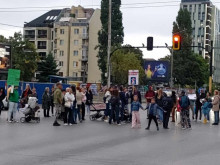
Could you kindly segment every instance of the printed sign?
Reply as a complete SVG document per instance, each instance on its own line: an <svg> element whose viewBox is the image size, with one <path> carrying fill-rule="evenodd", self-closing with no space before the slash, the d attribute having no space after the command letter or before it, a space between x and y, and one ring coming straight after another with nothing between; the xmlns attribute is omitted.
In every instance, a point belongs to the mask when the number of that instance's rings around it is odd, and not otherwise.
<svg viewBox="0 0 220 165"><path fill-rule="evenodd" d="M20 78L20 70L13 69L9 69L8 73L8 77L7 84L10 85L19 86Z"/></svg>
<svg viewBox="0 0 220 165"><path fill-rule="evenodd" d="M128 85L139 85L139 70L129 70L128 75Z"/></svg>
<svg viewBox="0 0 220 165"><path fill-rule="evenodd" d="M9 45L0 44L0 70L8 70L11 66L11 46Z"/></svg>

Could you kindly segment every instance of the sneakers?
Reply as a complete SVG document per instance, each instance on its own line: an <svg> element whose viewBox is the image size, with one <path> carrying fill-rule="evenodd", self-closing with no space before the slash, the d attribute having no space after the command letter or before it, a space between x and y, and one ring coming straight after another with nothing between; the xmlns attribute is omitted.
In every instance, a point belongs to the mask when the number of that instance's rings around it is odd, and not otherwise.
<svg viewBox="0 0 220 165"><path fill-rule="evenodd" d="M70 126L74 125L70 123L69 126Z"/></svg>
<svg viewBox="0 0 220 165"><path fill-rule="evenodd" d="M64 126L68 126L68 124L66 123L64 123Z"/></svg>
<svg viewBox="0 0 220 165"><path fill-rule="evenodd" d="M182 126L182 130L185 130L187 128L183 127Z"/></svg>
<svg viewBox="0 0 220 165"><path fill-rule="evenodd" d="M120 122L119 124L116 125L121 126Z"/></svg>
<svg viewBox="0 0 220 165"><path fill-rule="evenodd" d="M12 120L7 121L10 123L12 123Z"/></svg>
<svg viewBox="0 0 220 165"><path fill-rule="evenodd" d="M54 121L53 126L59 126L61 125L57 122L55 122Z"/></svg>
<svg viewBox="0 0 220 165"><path fill-rule="evenodd" d="M145 130L150 130L150 127L146 127L148 128L145 128Z"/></svg>

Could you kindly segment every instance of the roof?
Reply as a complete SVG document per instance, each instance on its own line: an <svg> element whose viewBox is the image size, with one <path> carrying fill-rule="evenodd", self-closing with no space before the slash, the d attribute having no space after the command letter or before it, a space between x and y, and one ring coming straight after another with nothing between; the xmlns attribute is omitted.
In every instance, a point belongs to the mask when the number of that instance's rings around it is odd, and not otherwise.
<svg viewBox="0 0 220 165"><path fill-rule="evenodd" d="M60 9L56 9L58 10L52 10L44 14L28 23L23 26L26 27L47 27L53 25L53 24L56 20L57 18L60 14L62 10Z"/></svg>

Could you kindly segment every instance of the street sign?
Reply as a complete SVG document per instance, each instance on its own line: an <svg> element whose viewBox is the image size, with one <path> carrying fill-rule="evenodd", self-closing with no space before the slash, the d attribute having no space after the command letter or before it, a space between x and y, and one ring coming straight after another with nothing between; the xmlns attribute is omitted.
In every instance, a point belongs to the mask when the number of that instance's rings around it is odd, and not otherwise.
<svg viewBox="0 0 220 165"><path fill-rule="evenodd" d="M128 73L128 85L139 85L139 70L129 70Z"/></svg>
<svg viewBox="0 0 220 165"><path fill-rule="evenodd" d="M20 78L20 70L13 69L9 69L8 73L8 77L7 82L8 85L19 86Z"/></svg>

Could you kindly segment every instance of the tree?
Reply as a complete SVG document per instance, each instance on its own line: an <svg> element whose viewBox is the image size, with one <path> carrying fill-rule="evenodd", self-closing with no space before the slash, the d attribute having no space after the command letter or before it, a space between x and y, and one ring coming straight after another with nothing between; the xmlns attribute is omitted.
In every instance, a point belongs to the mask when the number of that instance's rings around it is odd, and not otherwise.
<svg viewBox="0 0 220 165"><path fill-rule="evenodd" d="M21 70L21 80L26 81L31 81L32 78L37 69L38 55L36 51L35 45L27 40L23 40L23 36L22 36L21 32L17 32L19 33L14 33L14 36L9 38L8 42L11 44L12 48L12 66L14 69L18 69Z"/></svg>
<svg viewBox="0 0 220 165"><path fill-rule="evenodd" d="M52 54L50 53L45 59L40 62L39 61L38 68L39 73L40 71L39 81L42 82L48 82L49 80L49 75L57 75L58 71L59 71L58 66Z"/></svg>
<svg viewBox="0 0 220 165"><path fill-rule="evenodd" d="M103 84L106 84L107 80L105 76L105 73L107 73L107 56L108 36L108 28L109 4L109 0L102 0L101 3L101 17L100 17L102 25L102 29L98 32L98 40L99 44L95 47L99 49L97 57L98 57L98 66L102 73L101 74ZM112 43L111 41L113 50L117 47L120 47L123 42L124 33L123 30L124 30L122 22L122 12L120 11L121 1L122 0L112 0Z"/></svg>
<svg viewBox="0 0 220 165"><path fill-rule="evenodd" d="M119 84L124 85L128 83L128 70L139 70L140 84L142 84L144 83L145 75L143 67L140 60L136 57L138 56L132 52L128 52L126 53L122 50L117 50L113 55L111 59L112 65L112 73L113 79L115 84Z"/></svg>
<svg viewBox="0 0 220 165"><path fill-rule="evenodd" d="M181 38L181 45L182 49L178 51L174 51L173 57L174 59L174 67L173 74L175 79L175 83L182 85L180 86L184 86L188 85L193 86L197 81L198 85L199 85L203 84L207 82L208 65L205 59L204 60L201 56L194 53L193 52L190 46L192 45L192 37L191 17L189 12L185 9L180 9L180 10L176 19L176 22L173 23L173 34L180 34Z"/></svg>

